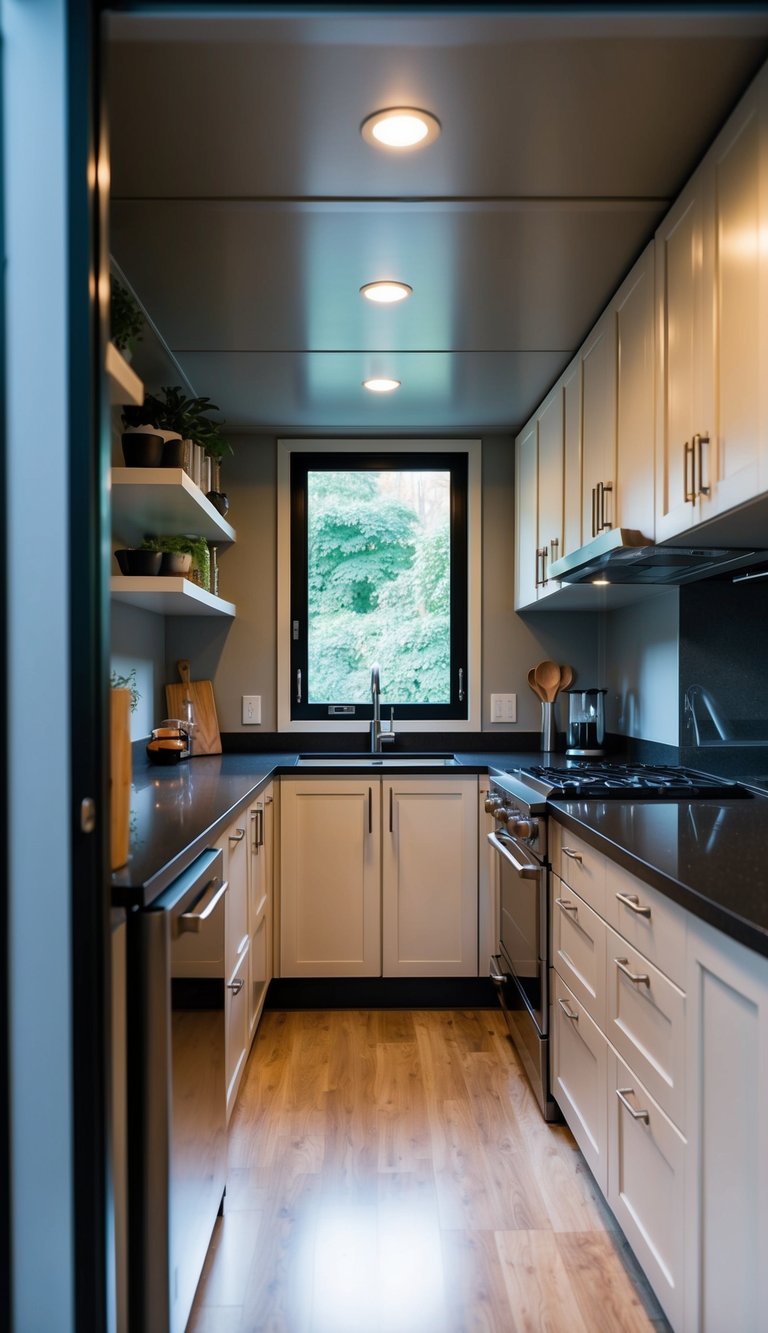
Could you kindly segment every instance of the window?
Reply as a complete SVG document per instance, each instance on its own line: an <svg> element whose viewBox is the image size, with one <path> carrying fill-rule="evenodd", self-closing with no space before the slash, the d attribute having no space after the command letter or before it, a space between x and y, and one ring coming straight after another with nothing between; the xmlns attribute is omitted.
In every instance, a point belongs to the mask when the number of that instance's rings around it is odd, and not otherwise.
<svg viewBox="0 0 768 1333"><path fill-rule="evenodd" d="M394 708L396 719L468 719L468 453L462 450L411 452L296 452L290 458L290 667L292 720L367 719L372 715L370 687L372 663L380 664L382 713Z"/></svg>

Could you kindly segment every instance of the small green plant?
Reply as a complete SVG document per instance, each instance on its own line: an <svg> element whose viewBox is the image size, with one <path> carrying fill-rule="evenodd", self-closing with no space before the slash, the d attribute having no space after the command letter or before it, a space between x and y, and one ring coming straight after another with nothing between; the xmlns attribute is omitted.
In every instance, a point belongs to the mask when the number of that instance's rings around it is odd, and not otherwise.
<svg viewBox="0 0 768 1333"><path fill-rule="evenodd" d="M130 691L131 698L130 703L130 710L132 714L136 711L141 696L137 688L136 669L133 667L127 675L121 675L112 670L110 680L111 688L116 689L126 689Z"/></svg>
<svg viewBox="0 0 768 1333"><path fill-rule="evenodd" d="M209 414L220 410L208 397L187 398L180 386L168 386L161 388L162 399L149 393L140 406L128 405L123 409L122 420L127 427L150 426L178 433L184 439L188 439L201 446L211 457L220 459L226 454L233 452L232 445L222 434L223 423L213 419Z"/></svg>
<svg viewBox="0 0 768 1333"><path fill-rule="evenodd" d="M114 276L111 280L110 301L110 337L116 348L121 352L132 352L136 343L141 340L144 328L144 317L138 304L128 289Z"/></svg>
<svg viewBox="0 0 768 1333"><path fill-rule="evenodd" d="M155 537L150 535L146 536L140 549L172 553L190 553L193 558L193 566L199 571L201 587L210 590L210 552L206 538L179 534Z"/></svg>

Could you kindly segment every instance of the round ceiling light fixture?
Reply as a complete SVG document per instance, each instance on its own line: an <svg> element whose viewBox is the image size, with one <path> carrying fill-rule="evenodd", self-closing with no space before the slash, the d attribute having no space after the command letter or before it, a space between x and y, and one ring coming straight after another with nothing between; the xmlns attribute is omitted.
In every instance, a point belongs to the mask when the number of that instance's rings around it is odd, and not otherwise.
<svg viewBox="0 0 768 1333"><path fill-rule="evenodd" d="M362 296L373 302L383 304L390 304L399 302L410 296L413 290L409 285L398 281L388 280L382 280L365 284L359 289Z"/></svg>
<svg viewBox="0 0 768 1333"><path fill-rule="evenodd" d="M363 387L372 392L379 393L386 393L391 392L400 387L401 382L396 379L377 377L363 380Z"/></svg>
<svg viewBox="0 0 768 1333"><path fill-rule="evenodd" d="M361 126L361 133L364 139L375 146L404 150L425 146L433 141L439 136L441 129L440 122L430 113L417 108L407 107L396 107L378 111L366 118Z"/></svg>

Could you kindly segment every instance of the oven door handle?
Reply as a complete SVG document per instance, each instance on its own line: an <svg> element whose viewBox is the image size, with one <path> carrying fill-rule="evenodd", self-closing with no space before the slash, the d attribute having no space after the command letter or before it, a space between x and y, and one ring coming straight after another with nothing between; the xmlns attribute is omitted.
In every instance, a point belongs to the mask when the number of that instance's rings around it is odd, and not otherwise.
<svg viewBox="0 0 768 1333"><path fill-rule="evenodd" d="M501 840L505 835L499 835L495 831L487 833L487 839L491 846L511 864L518 875L524 879L536 879L540 877L543 867L535 863L522 863L517 860L509 848L518 846L510 839Z"/></svg>

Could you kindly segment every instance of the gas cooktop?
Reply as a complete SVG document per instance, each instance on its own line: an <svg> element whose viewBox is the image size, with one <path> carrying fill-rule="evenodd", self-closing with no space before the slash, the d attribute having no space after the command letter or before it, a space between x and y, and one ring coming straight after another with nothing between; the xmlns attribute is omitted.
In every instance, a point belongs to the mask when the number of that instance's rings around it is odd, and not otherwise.
<svg viewBox="0 0 768 1333"><path fill-rule="evenodd" d="M730 780L683 767L604 761L566 761L561 767L535 765L515 771L515 776L543 795L557 799L662 799L746 797L752 795L746 788Z"/></svg>

